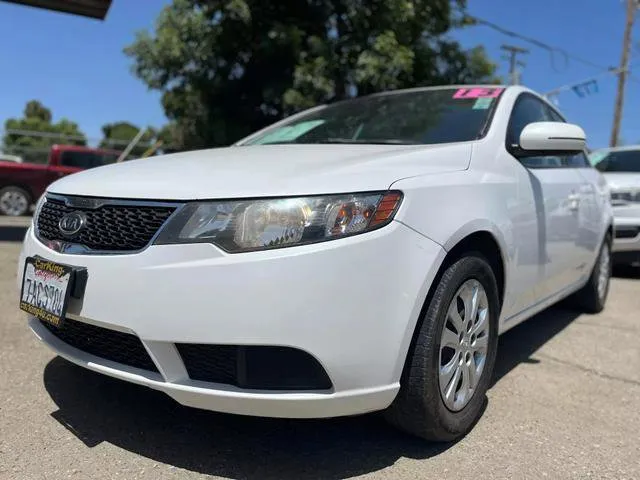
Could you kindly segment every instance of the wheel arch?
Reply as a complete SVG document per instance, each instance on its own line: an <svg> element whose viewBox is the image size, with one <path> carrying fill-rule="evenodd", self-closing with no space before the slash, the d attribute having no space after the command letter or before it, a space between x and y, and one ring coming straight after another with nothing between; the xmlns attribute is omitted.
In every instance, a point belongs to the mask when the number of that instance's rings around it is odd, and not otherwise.
<svg viewBox="0 0 640 480"><path fill-rule="evenodd" d="M29 196L29 200L33 203L37 198L35 197L31 187L25 182L8 180L0 182L0 190L10 187L15 187L20 189L26 192Z"/></svg>
<svg viewBox="0 0 640 480"><path fill-rule="evenodd" d="M407 367L410 355L414 350L418 334L421 328L425 313L436 289L446 269L465 253L475 251L486 257L493 269L498 286L500 309L503 306L506 292L506 287L508 276L508 252L505 240L496 227L487 222L477 221L466 225L457 231L443 246L445 254L428 289L416 320L410 333L411 337L407 348L402 351L399 361L401 367L400 380L404 379L407 372Z"/></svg>

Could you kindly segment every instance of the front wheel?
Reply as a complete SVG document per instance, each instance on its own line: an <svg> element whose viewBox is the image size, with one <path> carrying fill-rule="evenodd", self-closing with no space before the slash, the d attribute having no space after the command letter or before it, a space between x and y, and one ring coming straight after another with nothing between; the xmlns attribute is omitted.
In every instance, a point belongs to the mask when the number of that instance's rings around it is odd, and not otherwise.
<svg viewBox="0 0 640 480"><path fill-rule="evenodd" d="M0 189L0 214L8 216L20 216L25 215L28 213L31 203L29 194L22 188L14 186L10 186Z"/></svg>
<svg viewBox="0 0 640 480"><path fill-rule="evenodd" d="M611 255L612 239L610 234L607 234L602 244L597 258L589 278L585 286L574 295L574 303L582 310L587 313L600 313L604 308L609 290L612 267Z"/></svg>
<svg viewBox="0 0 640 480"><path fill-rule="evenodd" d="M491 380L496 355L498 335L499 298L497 284L492 268L482 255L470 253L466 255L447 268L427 305L417 331L416 339L408 358L398 395L385 414L388 421L400 429L428 440L439 441L453 441L470 430L481 415L485 400L485 395Z"/></svg>

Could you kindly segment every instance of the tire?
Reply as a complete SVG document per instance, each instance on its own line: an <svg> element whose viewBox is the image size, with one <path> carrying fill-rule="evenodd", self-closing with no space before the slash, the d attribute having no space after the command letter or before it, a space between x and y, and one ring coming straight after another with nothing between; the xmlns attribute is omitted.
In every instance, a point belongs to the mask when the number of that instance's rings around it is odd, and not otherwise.
<svg viewBox="0 0 640 480"><path fill-rule="evenodd" d="M27 191L19 187L13 186L8 186L0 189L0 214L7 216L22 216L27 214L31 206L31 197Z"/></svg>
<svg viewBox="0 0 640 480"><path fill-rule="evenodd" d="M427 301L418 325L413 345L409 353L401 381L400 391L392 404L384 413L386 420L399 429L427 440L448 442L456 440L471 430L481 415L485 405L486 393L491 381L497 349L500 302L495 274L486 259L480 253L468 253L445 269L435 290ZM475 388L464 406L447 405L441 389L440 367L442 362L457 369L460 353L469 361L465 348L471 348L470 344L460 345L450 364L446 353L450 350L447 346L441 353L441 347L445 325L449 333L454 331L454 325L448 312L452 305L458 305L459 291L463 286L479 285L484 289L488 311L485 317L486 325L481 332L487 336L483 367ZM476 364L482 363L474 355L472 361ZM459 335L447 338L458 340ZM453 373L450 386L457 374ZM464 323L466 315L461 315ZM455 395L449 397L455 399Z"/></svg>
<svg viewBox="0 0 640 480"><path fill-rule="evenodd" d="M600 248L600 252L587 282L584 287L573 295L573 304L583 312L595 314L600 312L604 309L609 290L610 279L612 272L612 260L611 249L612 239L610 234L607 234ZM602 291L599 286L601 277L602 270L605 269L603 280L604 284Z"/></svg>

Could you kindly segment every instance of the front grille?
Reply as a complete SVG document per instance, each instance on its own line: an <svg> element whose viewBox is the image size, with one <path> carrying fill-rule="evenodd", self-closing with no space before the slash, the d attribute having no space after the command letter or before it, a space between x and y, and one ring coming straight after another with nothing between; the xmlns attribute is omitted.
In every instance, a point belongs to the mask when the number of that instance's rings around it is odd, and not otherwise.
<svg viewBox="0 0 640 480"><path fill-rule="evenodd" d="M332 384L325 370L314 357L305 352L295 348L274 346L249 346L198 344L175 344L190 378L194 380L231 385L246 389L275 390L329 390Z"/></svg>
<svg viewBox="0 0 640 480"><path fill-rule="evenodd" d="M619 191L617 192L611 192L611 200L614 202L624 202L622 203L631 202L640 202L640 191L636 192L628 191Z"/></svg>
<svg viewBox="0 0 640 480"><path fill-rule="evenodd" d="M158 372L157 368L138 337L134 335L112 330L65 318L59 328L47 322L41 321L42 325L46 327L52 334L65 343L82 351L110 361L149 371Z"/></svg>
<svg viewBox="0 0 640 480"><path fill-rule="evenodd" d="M615 231L615 237L623 239L635 238L640 232L640 227L617 227Z"/></svg>
<svg viewBox="0 0 640 480"><path fill-rule="evenodd" d="M36 221L38 236L45 240L67 242L82 245L96 251L133 251L143 249L151 240L170 215L174 212L175 208L171 206L106 204L95 208L72 207L57 199L48 198L41 208ZM82 212L86 217L86 224L82 230L71 238L66 237L60 232L59 225L60 219L66 214L72 212Z"/></svg>

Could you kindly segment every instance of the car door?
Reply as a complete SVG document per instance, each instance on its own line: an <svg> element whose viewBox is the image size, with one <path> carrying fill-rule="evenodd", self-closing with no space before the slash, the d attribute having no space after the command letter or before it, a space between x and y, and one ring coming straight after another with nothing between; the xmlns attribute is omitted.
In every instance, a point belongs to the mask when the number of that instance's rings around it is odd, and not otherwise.
<svg viewBox="0 0 640 480"><path fill-rule="evenodd" d="M578 231L576 245L576 255L580 256L579 264L577 270L578 274L586 275L590 273L590 267L593 263L598 253L604 230L602 213L604 209L604 204L608 201L607 197L608 193L605 187L605 182L599 173L591 164L585 152L561 158L564 168L574 169L579 177L579 185L577 198L578 204ZM566 119L549 106L550 117L555 121L566 123Z"/></svg>
<svg viewBox="0 0 640 480"><path fill-rule="evenodd" d="M583 259L582 253L575 250L579 240L580 188L584 182L576 170L568 167L565 158L557 156L537 156L517 159L513 157L514 161L518 161L526 171L526 179L521 186L523 198L532 199L536 210L536 230L538 238L537 266L539 279L535 293L536 300L541 301L575 284L581 276L578 269ZM534 122L553 121L547 104L534 95L527 93L522 93L515 102L508 125L506 139L508 150L519 144L520 134L526 125Z"/></svg>

